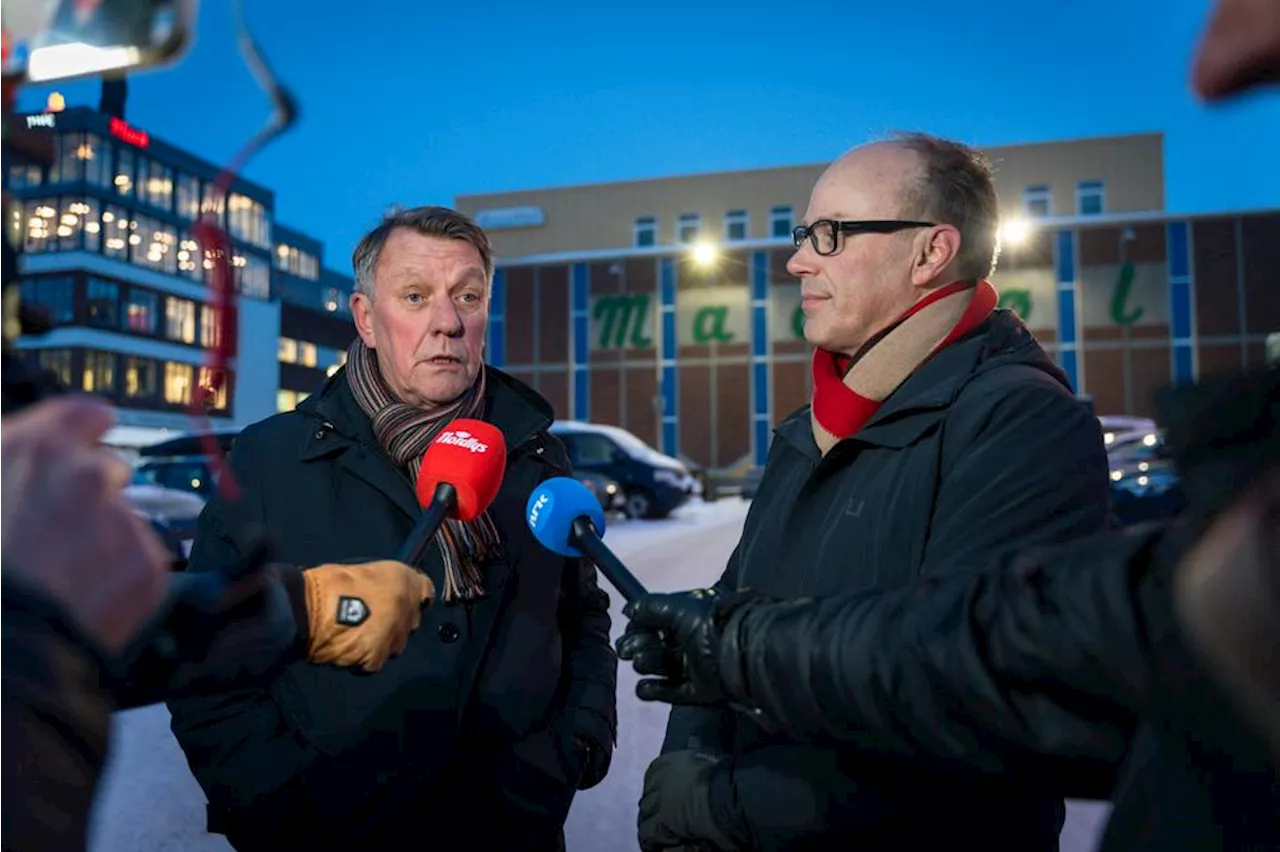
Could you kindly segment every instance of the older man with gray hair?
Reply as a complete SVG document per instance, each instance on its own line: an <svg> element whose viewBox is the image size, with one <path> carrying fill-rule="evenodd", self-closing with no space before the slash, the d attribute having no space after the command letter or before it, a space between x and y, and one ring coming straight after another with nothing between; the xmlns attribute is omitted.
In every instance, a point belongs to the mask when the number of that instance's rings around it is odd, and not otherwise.
<svg viewBox="0 0 1280 852"><path fill-rule="evenodd" d="M413 481L428 444L455 418L480 418L502 430L509 453L502 488L487 512L470 522L447 521L422 567L441 593L410 634L394 636L374 653L378 665L362 667L344 659L298 661L264 687L171 702L174 731L209 801L209 830L223 832L238 850L298 848L305 844L383 849L448 825L479 847L544 852L563 848L563 825L575 792L600 782L608 768L615 736L616 658L609 643L608 601L589 562L554 555L534 542L522 517L527 498L540 482L570 468L562 446L548 433L553 409L538 393L482 361L494 261L487 236L472 220L448 208L424 207L391 213L361 241L352 258L358 288L350 300L357 333L346 364L298 408L250 427L236 440L229 463L245 493L236 502L213 501L202 516L190 570L223 571L241 559L248 528L269 528L283 562L331 572L319 588L351 583L376 596L382 583L394 586L407 566L385 560L404 543L420 513Z"/></svg>

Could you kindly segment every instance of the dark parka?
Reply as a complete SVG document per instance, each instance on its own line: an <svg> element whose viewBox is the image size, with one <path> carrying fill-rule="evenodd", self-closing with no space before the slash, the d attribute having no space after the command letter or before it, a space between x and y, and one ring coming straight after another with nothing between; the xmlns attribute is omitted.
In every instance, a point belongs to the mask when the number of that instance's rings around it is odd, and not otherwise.
<svg viewBox="0 0 1280 852"><path fill-rule="evenodd" d="M404 652L375 674L297 661L264 687L170 702L173 731L209 801L210 829L226 833L237 848L293 848L309 840L333 849L354 841L376 844L403 837L438 838L455 829L477 843L508 849L554 849L575 791L603 778L615 739L616 658L609 643L608 601L589 562L557 556L536 543L523 520L527 498L540 481L569 471L562 445L546 432L553 415L545 399L509 376L490 368L485 419L503 431L509 455L504 481L491 510L504 541L504 553L481 567L487 596L471 605L437 602L428 609ZM409 478L384 455L341 370L317 394L289 412L247 428L235 442L229 464L244 493L240 501L211 501L200 519L189 571L227 571L243 558L248 530L267 527L277 562L301 566L394 557L421 513ZM431 547L424 567L438 589L444 588L438 550ZM574 746L577 736L593 745L586 753Z"/></svg>
<svg viewBox="0 0 1280 852"><path fill-rule="evenodd" d="M1005 551L1067 540L1100 531L1108 525L1108 466L1099 422L1073 394L1065 377L1014 315L1001 309L976 330L923 364L860 431L822 457L812 437L808 406L779 425L759 489L720 586L750 588L784 599L902 588L923 580L990 565ZM663 751L695 747L732 755L731 769L716 774L712 803L721 823L749 849L936 848L973 841L985 849L1055 849L1064 814L1063 802L1013 779L951 775L922 758L884 758L855 749L800 745L784 735L769 735L743 714L681 707L672 711ZM791 700L811 703L818 698L797 693ZM957 655L981 650L956 648Z"/></svg>

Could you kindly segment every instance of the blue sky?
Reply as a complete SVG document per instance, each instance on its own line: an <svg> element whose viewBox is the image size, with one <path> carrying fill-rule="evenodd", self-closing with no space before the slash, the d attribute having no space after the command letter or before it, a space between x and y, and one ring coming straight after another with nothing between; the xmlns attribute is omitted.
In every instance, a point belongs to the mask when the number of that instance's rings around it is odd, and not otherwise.
<svg viewBox="0 0 1280 852"><path fill-rule="evenodd" d="M277 191L277 219L326 242L326 265L345 271L351 247L388 204L449 203L459 194L827 161L853 145L891 129L923 129L985 146L1154 130L1166 133L1167 207L1180 213L1280 207L1280 92L1257 95L1219 108L1195 100L1187 83L1191 58L1210 0L1075 0L1039 3L1009 0L767 4L755 0L613 4L567 3L247 0L249 22L274 67L302 104L299 126L252 161L245 174ZM131 78L129 122L218 163L226 162L268 117L268 106L235 48L228 3L203 0L196 43L179 66ZM97 85L80 83L59 86L70 104L97 104ZM21 104L39 109L51 86L26 91Z"/></svg>

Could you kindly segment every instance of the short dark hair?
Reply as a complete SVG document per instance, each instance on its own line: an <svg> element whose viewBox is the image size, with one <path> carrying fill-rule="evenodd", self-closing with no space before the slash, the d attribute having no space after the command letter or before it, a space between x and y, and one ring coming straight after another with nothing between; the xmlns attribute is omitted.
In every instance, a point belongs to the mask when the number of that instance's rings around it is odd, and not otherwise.
<svg viewBox="0 0 1280 852"><path fill-rule="evenodd" d="M384 215L379 225L363 237L353 252L352 263L357 291L371 298L374 294L374 272L382 252L391 234L397 229L406 228L423 235L462 240L474 246L480 255L487 280L491 282L493 275L493 252L488 236L478 224L468 216L450 208L439 206L421 206L413 208L393 208Z"/></svg>
<svg viewBox="0 0 1280 852"><path fill-rule="evenodd" d="M993 170L987 157L976 149L958 142L919 132L899 132L892 135L892 141L913 151L921 157L924 166L921 176L906 189L903 201L907 208L905 215L955 226L960 233L961 243L956 270L962 279L976 279L988 277L994 272L999 254L999 212Z"/></svg>

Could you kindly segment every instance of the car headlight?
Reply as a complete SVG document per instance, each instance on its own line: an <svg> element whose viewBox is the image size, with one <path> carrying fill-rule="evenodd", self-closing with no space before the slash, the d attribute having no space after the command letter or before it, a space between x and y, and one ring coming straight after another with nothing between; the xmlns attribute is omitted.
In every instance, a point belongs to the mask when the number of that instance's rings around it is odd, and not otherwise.
<svg viewBox="0 0 1280 852"><path fill-rule="evenodd" d="M606 486L606 493L609 495L614 495L618 493L618 489L617 484L611 483Z"/></svg>

